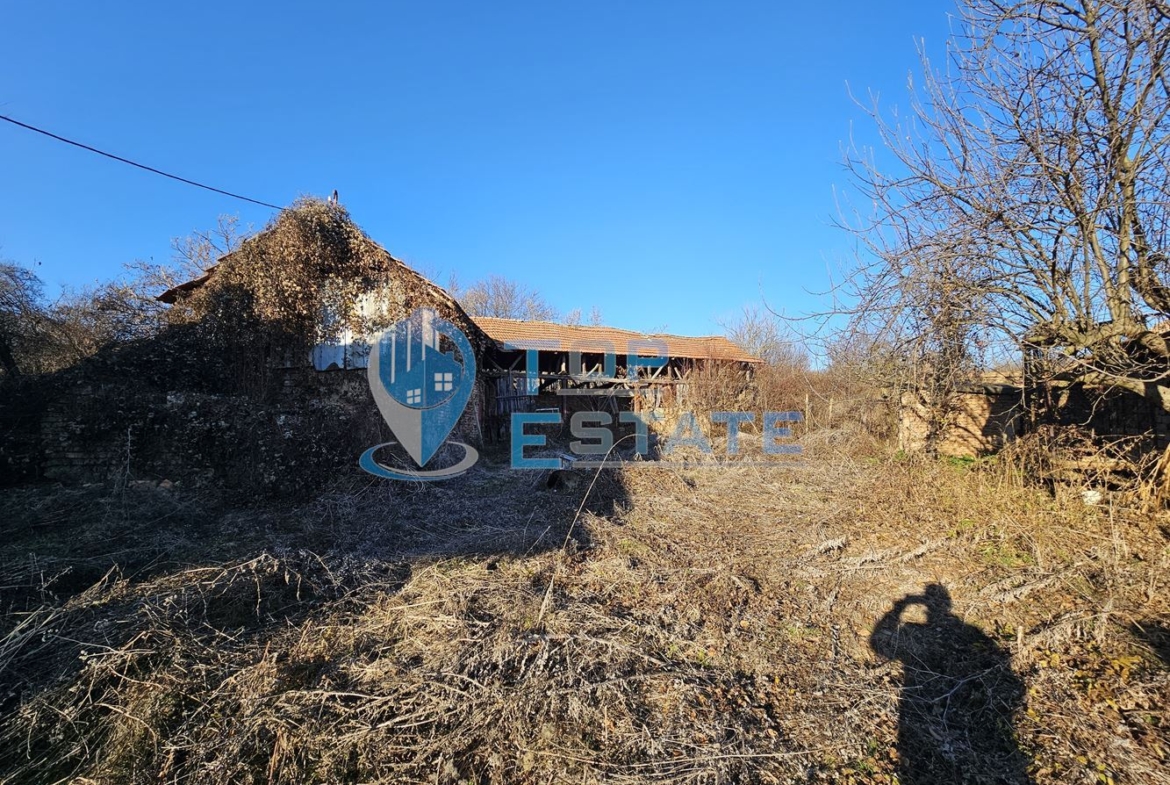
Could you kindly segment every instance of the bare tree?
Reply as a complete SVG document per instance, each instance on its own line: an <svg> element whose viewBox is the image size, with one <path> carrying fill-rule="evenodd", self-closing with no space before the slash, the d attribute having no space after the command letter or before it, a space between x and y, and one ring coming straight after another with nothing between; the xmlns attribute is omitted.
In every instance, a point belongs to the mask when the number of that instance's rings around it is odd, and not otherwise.
<svg viewBox="0 0 1170 785"><path fill-rule="evenodd" d="M172 255L169 262L160 264L152 261L137 260L125 265L125 274L120 280L81 294L104 302L103 308L111 317L120 315L122 335L142 336L172 320L182 319L189 315L181 301L174 306L163 306L157 299L158 295L178 284L201 277L221 259L237 249L253 232L251 226L241 227L238 216L224 214L219 216L214 228L194 231L188 236L171 238Z"/></svg>
<svg viewBox="0 0 1170 785"><path fill-rule="evenodd" d="M913 87L910 114L883 114L875 100L869 109L885 147L880 165L874 151L851 147L846 159L870 214L855 213L842 221L857 234L873 261L862 265L852 281L854 328L925 350L938 374L949 376L989 351L1024 348L1059 355L1061 374L1137 391L1170 410L1170 328L1170 262L1166 256L1170 230L1170 77L1166 72L1170 33L1170 6L1163 0L1092 0L1042 1L963 0L943 71L922 56L922 83Z"/></svg>
<svg viewBox="0 0 1170 785"><path fill-rule="evenodd" d="M802 345L793 339L789 323L766 308L749 304L734 318L720 323L725 335L748 353L763 360L763 364L755 365L750 375L751 383L745 392L752 397L750 403L745 399L739 399L733 404L725 397L728 393L737 398L739 394L738 372L728 367L701 374L693 381L715 385L714 396L710 403L722 401L721 406L752 406L764 411L774 411L803 409L803 401L812 388L810 383L809 358Z"/></svg>
<svg viewBox="0 0 1170 785"><path fill-rule="evenodd" d="M197 277L216 264L218 260L236 250L245 239L252 234L251 226L241 227L238 216L225 214L219 216L215 227L208 230L197 230L185 237L172 239L172 264L166 267L164 273L174 279L172 284Z"/></svg>
<svg viewBox="0 0 1170 785"><path fill-rule="evenodd" d="M577 326L582 324L582 310L579 308L574 308L563 316L561 320L564 324L569 325ZM599 308L595 305L591 307L588 326L603 326L602 316Z"/></svg>
<svg viewBox="0 0 1170 785"><path fill-rule="evenodd" d="M138 261L125 265L124 273L116 279L67 290L53 303L44 303L41 282L30 270L8 263L0 263L0 365L6 374L52 372L71 365L109 345L154 336L174 314L156 299L158 294L180 282L200 276L222 256L236 249L245 237L234 216L221 216L215 228L173 241L174 257L169 265Z"/></svg>
<svg viewBox="0 0 1170 785"><path fill-rule="evenodd" d="M0 261L0 367L6 376L17 376L24 370L25 360L32 352L32 346L39 340L44 320L43 292L41 280L30 270L9 262Z"/></svg>
<svg viewBox="0 0 1170 785"><path fill-rule="evenodd" d="M463 290L456 288L451 292L470 315L475 316L520 319L535 321L554 321L557 317L556 310L546 302L538 292L521 284L498 275L492 275Z"/></svg>
<svg viewBox="0 0 1170 785"><path fill-rule="evenodd" d="M757 306L747 305L736 318L720 323L727 337L750 354L772 365L804 370L809 364L807 353L794 341L787 337L780 325L780 320L770 312Z"/></svg>

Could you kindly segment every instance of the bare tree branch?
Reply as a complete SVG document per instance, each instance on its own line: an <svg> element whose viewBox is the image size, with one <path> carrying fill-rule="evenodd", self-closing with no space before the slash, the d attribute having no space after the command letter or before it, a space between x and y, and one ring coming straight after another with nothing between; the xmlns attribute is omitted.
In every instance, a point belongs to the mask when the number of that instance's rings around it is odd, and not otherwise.
<svg viewBox="0 0 1170 785"><path fill-rule="evenodd" d="M845 157L864 212L843 205L841 224L855 233L868 255L847 284L854 331L884 334L893 345L905 347L936 371L981 362L981 352L1029 345L1065 358L1059 369L1141 390L1166 384L1170 355L1168 242L1170 238L1170 88L1165 67L1170 40L1165 4L1148 0L1070 0L1066 2L962 0L960 19L941 72L921 53L921 82L912 86L910 115L884 112L873 100L867 107L892 166L879 169L874 150L851 146Z"/></svg>

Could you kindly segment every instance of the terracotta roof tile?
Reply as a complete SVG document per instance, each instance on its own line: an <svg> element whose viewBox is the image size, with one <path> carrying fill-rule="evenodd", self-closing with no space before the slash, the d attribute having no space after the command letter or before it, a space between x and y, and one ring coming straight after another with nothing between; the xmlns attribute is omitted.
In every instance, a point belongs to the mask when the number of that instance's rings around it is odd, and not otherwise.
<svg viewBox="0 0 1170 785"><path fill-rule="evenodd" d="M725 337L719 336L691 337L662 334L646 334L610 327L573 325L488 317L472 317L481 329L502 348L504 344L525 341L549 341L559 350L566 351L575 348L583 350L594 348L598 351L611 349L618 354L626 354L631 340L642 341L652 339L664 342L668 356L691 359L713 359L754 363L761 362Z"/></svg>

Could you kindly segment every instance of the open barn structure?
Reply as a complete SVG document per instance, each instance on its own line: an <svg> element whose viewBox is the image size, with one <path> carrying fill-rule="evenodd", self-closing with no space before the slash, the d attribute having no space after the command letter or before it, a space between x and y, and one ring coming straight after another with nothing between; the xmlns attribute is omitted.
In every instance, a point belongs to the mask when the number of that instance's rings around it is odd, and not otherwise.
<svg viewBox="0 0 1170 785"><path fill-rule="evenodd" d="M668 409L684 402L689 372L706 365L718 364L735 368L744 385L750 383L754 367L762 362L723 336L691 337L666 334L646 334L605 326L587 326L475 316L475 322L491 340L483 369L487 399L485 433L496 435L506 432L512 412L558 409L564 417L585 409L619 412Z"/></svg>

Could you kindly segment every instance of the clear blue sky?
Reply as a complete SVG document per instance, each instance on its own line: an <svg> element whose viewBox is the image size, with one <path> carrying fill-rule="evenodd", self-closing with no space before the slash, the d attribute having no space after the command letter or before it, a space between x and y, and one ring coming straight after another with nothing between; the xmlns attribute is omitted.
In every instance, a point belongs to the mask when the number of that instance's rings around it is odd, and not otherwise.
<svg viewBox="0 0 1170 785"><path fill-rule="evenodd" d="M916 66L915 37L939 53L949 25L947 2L571 2L399 2L352 6L319 2L189 3L6 2L0 11L0 113L165 170L278 205L336 188L357 222L394 254L444 282L453 271L464 284L496 272L536 287L559 310L599 306L607 324L691 334L719 332L718 322L764 294L773 306L800 313L817 305L803 290L821 290L852 248L847 236L831 227L834 185L845 184L839 147L851 132L872 137L846 90L877 89L885 103L905 104L906 75ZM230 212L261 228L273 212L151 175L0 122L0 256L36 267L51 291L117 275L122 263L136 258L169 259L170 240Z"/></svg>

